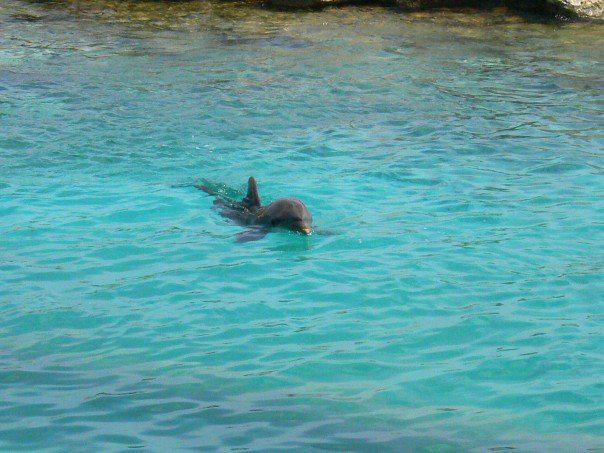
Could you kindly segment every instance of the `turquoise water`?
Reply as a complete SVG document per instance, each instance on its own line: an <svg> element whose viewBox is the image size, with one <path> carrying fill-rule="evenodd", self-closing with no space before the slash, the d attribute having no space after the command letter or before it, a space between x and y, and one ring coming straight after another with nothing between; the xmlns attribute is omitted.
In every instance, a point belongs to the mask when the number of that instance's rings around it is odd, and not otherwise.
<svg viewBox="0 0 604 453"><path fill-rule="evenodd" d="M446 451L474 450L573 451L603 448L603 242L602 27L594 24L534 24L496 12L408 15L389 10L356 8L310 13L281 13L207 3L64 6L6 1L0 13L0 450L183 449ZM242 228L227 223L212 208L212 199L192 186L201 177L225 184L242 194L247 176L256 176L265 201L291 195L306 201L321 232L308 238L276 231L260 241L237 245L233 238Z"/></svg>

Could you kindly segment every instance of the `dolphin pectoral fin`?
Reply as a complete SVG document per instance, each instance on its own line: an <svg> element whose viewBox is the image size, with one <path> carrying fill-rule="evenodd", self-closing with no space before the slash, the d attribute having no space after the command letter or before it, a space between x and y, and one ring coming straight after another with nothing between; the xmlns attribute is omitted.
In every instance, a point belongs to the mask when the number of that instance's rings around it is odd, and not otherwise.
<svg viewBox="0 0 604 453"><path fill-rule="evenodd" d="M236 235L236 243L242 243L260 240L266 236L268 232L268 228L262 228L258 229L249 229Z"/></svg>

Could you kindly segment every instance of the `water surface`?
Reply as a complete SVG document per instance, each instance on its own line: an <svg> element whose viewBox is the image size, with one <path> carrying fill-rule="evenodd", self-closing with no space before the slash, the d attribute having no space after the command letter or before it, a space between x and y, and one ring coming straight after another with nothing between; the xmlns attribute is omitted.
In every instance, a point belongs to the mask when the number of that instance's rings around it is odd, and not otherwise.
<svg viewBox="0 0 604 453"><path fill-rule="evenodd" d="M382 9L352 8L311 13L282 13L215 3L29 3L7 0L0 7L0 446L1 450L44 448L64 450L179 449L341 449L440 451L500 449L571 451L603 448L602 319L604 280L602 87L602 27L594 24L535 24L497 12L404 14ZM306 201L319 228L332 233L305 238L281 231L245 245L233 242L240 228L227 223L211 208L213 200L192 186L199 177L226 184L242 194L247 176L256 176L264 200L293 195Z"/></svg>

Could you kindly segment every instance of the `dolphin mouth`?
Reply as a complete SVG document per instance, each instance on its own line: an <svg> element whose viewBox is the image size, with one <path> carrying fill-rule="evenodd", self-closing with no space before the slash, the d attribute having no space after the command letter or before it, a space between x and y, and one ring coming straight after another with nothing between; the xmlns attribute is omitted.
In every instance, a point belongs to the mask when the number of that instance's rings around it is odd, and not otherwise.
<svg viewBox="0 0 604 453"><path fill-rule="evenodd" d="M312 233L312 229L309 227L304 227L300 229L300 232L305 235L311 235Z"/></svg>

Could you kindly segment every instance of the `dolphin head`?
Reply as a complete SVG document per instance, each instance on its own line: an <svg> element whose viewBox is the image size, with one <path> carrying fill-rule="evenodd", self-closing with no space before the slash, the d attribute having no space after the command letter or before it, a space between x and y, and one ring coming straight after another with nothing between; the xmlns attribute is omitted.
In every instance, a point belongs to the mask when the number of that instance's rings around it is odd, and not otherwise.
<svg viewBox="0 0 604 453"><path fill-rule="evenodd" d="M272 226L285 228L307 235L312 234L312 216L306 207L301 201L294 198L284 198L276 201L267 206L260 215L264 221Z"/></svg>

